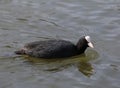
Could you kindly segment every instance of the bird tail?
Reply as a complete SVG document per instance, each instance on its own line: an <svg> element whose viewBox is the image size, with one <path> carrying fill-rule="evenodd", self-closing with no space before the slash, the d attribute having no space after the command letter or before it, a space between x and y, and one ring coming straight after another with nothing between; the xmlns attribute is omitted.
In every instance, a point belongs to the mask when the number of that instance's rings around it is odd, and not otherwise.
<svg viewBox="0 0 120 88"><path fill-rule="evenodd" d="M20 49L22 50L15 51L15 55L16 54L22 55L25 54L25 50L24 49Z"/></svg>

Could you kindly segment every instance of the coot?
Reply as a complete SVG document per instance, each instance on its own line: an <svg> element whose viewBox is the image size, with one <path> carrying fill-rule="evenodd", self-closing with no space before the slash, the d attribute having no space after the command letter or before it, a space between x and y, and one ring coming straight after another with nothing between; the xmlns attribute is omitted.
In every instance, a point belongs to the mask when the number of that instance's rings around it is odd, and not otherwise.
<svg viewBox="0 0 120 88"><path fill-rule="evenodd" d="M15 51L16 54L27 55L40 58L62 58L78 55L84 53L87 47L89 47L94 48L94 47L90 40L90 36L82 36L84 37L80 38L76 45L75 45L69 41L63 40L53 40L41 41L37 41L26 44L23 48L17 51Z"/></svg>

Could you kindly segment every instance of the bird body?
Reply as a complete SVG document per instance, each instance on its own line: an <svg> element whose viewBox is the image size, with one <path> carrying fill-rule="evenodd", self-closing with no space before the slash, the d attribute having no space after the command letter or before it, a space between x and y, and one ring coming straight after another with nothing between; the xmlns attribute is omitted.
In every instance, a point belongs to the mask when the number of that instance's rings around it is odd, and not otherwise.
<svg viewBox="0 0 120 88"><path fill-rule="evenodd" d="M86 37L82 37L78 42L76 45L70 42L71 41L61 40L53 40L41 41L37 41L26 44L23 48L17 51L14 52L17 54L22 54L20 55L24 54L35 57L42 58L63 58L73 56L84 53L84 52L88 46L88 41L84 38Z"/></svg>

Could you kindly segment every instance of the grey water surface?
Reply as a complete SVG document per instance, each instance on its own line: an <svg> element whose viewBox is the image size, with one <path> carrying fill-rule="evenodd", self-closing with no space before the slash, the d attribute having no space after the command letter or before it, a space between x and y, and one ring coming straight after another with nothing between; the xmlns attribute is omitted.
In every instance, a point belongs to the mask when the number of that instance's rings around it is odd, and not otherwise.
<svg viewBox="0 0 120 88"><path fill-rule="evenodd" d="M120 0L0 0L0 88L120 88ZM75 44L82 35L90 35L94 44L95 48L93 49L88 48L85 53L85 54L65 59L58 59L60 60L55 59L49 60L45 59L40 59L27 56L18 56L14 54L14 51L19 49L26 43L33 41L39 40L56 39L62 39L69 40Z"/></svg>

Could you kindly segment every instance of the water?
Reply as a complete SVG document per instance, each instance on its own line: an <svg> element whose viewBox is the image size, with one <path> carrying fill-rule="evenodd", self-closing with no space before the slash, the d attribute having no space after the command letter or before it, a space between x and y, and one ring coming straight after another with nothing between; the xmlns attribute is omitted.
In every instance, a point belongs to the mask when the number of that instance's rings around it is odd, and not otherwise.
<svg viewBox="0 0 120 88"><path fill-rule="evenodd" d="M0 88L120 88L120 58L120 52L119 54L120 46L120 0L0 0ZM87 49L86 56L82 55L74 57L64 60L48 60L38 59L26 56L16 56L13 52L21 47L26 43L31 41L40 40L45 40L50 38L70 40L71 42L76 43L79 38L85 34L90 35L95 46L95 49Z"/></svg>

